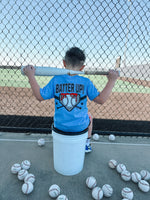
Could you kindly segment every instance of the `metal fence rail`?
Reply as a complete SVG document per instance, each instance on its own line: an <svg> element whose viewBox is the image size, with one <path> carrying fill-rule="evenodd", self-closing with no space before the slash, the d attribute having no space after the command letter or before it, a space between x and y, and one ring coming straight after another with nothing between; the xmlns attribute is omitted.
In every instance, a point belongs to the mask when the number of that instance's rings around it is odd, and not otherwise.
<svg viewBox="0 0 150 200"><path fill-rule="evenodd" d="M98 0L80 1L75 0L71 1L67 0L50 1L46 0L6 1L0 0L0 42L1 46L0 51L0 120L0 126L4 128L14 127L14 122L16 119L15 127L39 128L39 122L35 123L32 122L33 118L42 120L48 117L52 120L54 113L54 104L53 100L47 101L40 103L33 97L27 78L21 75L20 66L30 64L38 66L46 66L62 68L63 66L62 60L69 47L76 46L84 50L86 55L86 70L108 70L114 67L116 58L121 55L122 59L120 69L120 77L117 82L110 98L105 104L101 106L89 101L88 102L88 107L95 120L95 129L99 129L106 130L103 126L99 127L98 123L103 122L100 120L106 120L106 126L108 125L107 129L114 130L118 128L118 122L112 129L110 123L107 123L110 120L117 120L123 122L132 122L133 125L143 122L149 125L150 113L150 47L149 25L150 23L150 2L146 0L141 1L125 0L121 1L115 0L108 0L102 1ZM106 76L87 75L101 92L107 80ZM48 83L51 77L37 77L38 83L42 87ZM145 128L146 132L150 132L149 129ZM24 117L24 124L22 127L22 121ZM51 121L46 127L50 127ZM130 126L132 132L132 126Z"/></svg>

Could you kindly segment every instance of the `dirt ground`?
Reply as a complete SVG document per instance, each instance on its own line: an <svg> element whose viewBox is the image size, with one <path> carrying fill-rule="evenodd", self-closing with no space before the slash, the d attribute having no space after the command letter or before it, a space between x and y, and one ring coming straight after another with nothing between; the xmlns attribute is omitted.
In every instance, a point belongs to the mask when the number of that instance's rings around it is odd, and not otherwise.
<svg viewBox="0 0 150 200"><path fill-rule="evenodd" d="M121 77L118 79L125 81L129 81L127 82L133 83L139 85L141 85L145 87L150 87L150 81L143 80L131 78L125 77Z"/></svg>
<svg viewBox="0 0 150 200"><path fill-rule="evenodd" d="M136 93L120 93L114 92L106 103L102 105L98 105L93 102L89 101L88 102L88 106L89 110L93 116L93 118L106 119L132 120L140 120L149 121L150 117L150 94ZM50 100L41 102L39 102L33 97L31 89L27 88L2 87L0 87L0 114L3 115L12 115L35 116L53 116L54 114L54 100ZM145 84L144 81L143 84Z"/></svg>

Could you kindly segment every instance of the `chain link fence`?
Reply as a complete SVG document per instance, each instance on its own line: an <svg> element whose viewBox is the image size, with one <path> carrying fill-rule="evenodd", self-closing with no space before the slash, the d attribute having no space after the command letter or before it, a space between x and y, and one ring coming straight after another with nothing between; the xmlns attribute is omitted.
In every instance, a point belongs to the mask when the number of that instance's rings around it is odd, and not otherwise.
<svg viewBox="0 0 150 200"><path fill-rule="evenodd" d="M18 0L12 1L8 1L0 0L0 42L1 46L0 51L0 121L0 126L3 127L50 127L54 113L54 100L39 102L33 97L27 78L21 74L20 66L30 64L37 66L46 66L62 68L63 64L62 61L66 51L72 46L76 46L84 50L86 55L86 70L100 71L104 70L106 71L114 67L116 58L121 55L120 77L114 88L110 99L103 105L96 105L95 103L88 101L88 107L95 120L95 129L100 122L100 120L107 121L111 120L111 125L116 120L127 122L134 122L134 125L142 122L146 122L145 130L149 132L150 106L150 35L149 23L150 25L150 1L146 0L107 0L103 1L97 0L84 0L80 1L76 0L71 1L67 0L50 1L48 0L30 0L22 1ZM107 82L106 76L88 75L100 92ZM41 88L45 86L52 77L44 77L36 77ZM107 126L109 123L101 123ZM130 127L132 130L133 124Z"/></svg>

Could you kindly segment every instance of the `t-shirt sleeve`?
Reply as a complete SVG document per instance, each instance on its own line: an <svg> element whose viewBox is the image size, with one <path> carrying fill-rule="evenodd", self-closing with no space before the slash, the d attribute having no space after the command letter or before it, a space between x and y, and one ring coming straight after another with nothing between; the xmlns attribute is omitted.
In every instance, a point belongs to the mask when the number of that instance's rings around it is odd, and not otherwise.
<svg viewBox="0 0 150 200"><path fill-rule="evenodd" d="M42 88L40 88L40 93L44 100L45 100L49 99L54 98L54 79L51 79L51 80L47 85Z"/></svg>
<svg viewBox="0 0 150 200"><path fill-rule="evenodd" d="M89 82L87 86L87 93L88 97L91 101L95 99L100 93L95 86L92 81L89 80Z"/></svg>

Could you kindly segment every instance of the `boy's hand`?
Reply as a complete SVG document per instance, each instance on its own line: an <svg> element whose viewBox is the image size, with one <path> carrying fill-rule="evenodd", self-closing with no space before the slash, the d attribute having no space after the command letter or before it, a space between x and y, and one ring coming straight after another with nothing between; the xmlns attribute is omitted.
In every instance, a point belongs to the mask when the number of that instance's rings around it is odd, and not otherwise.
<svg viewBox="0 0 150 200"><path fill-rule="evenodd" d="M25 66L23 70L24 72L27 77L32 76L36 75L35 74L35 68L31 65L27 65L26 68Z"/></svg>
<svg viewBox="0 0 150 200"><path fill-rule="evenodd" d="M108 80L116 81L119 76L119 71L115 70L109 70L109 72L107 76Z"/></svg>

